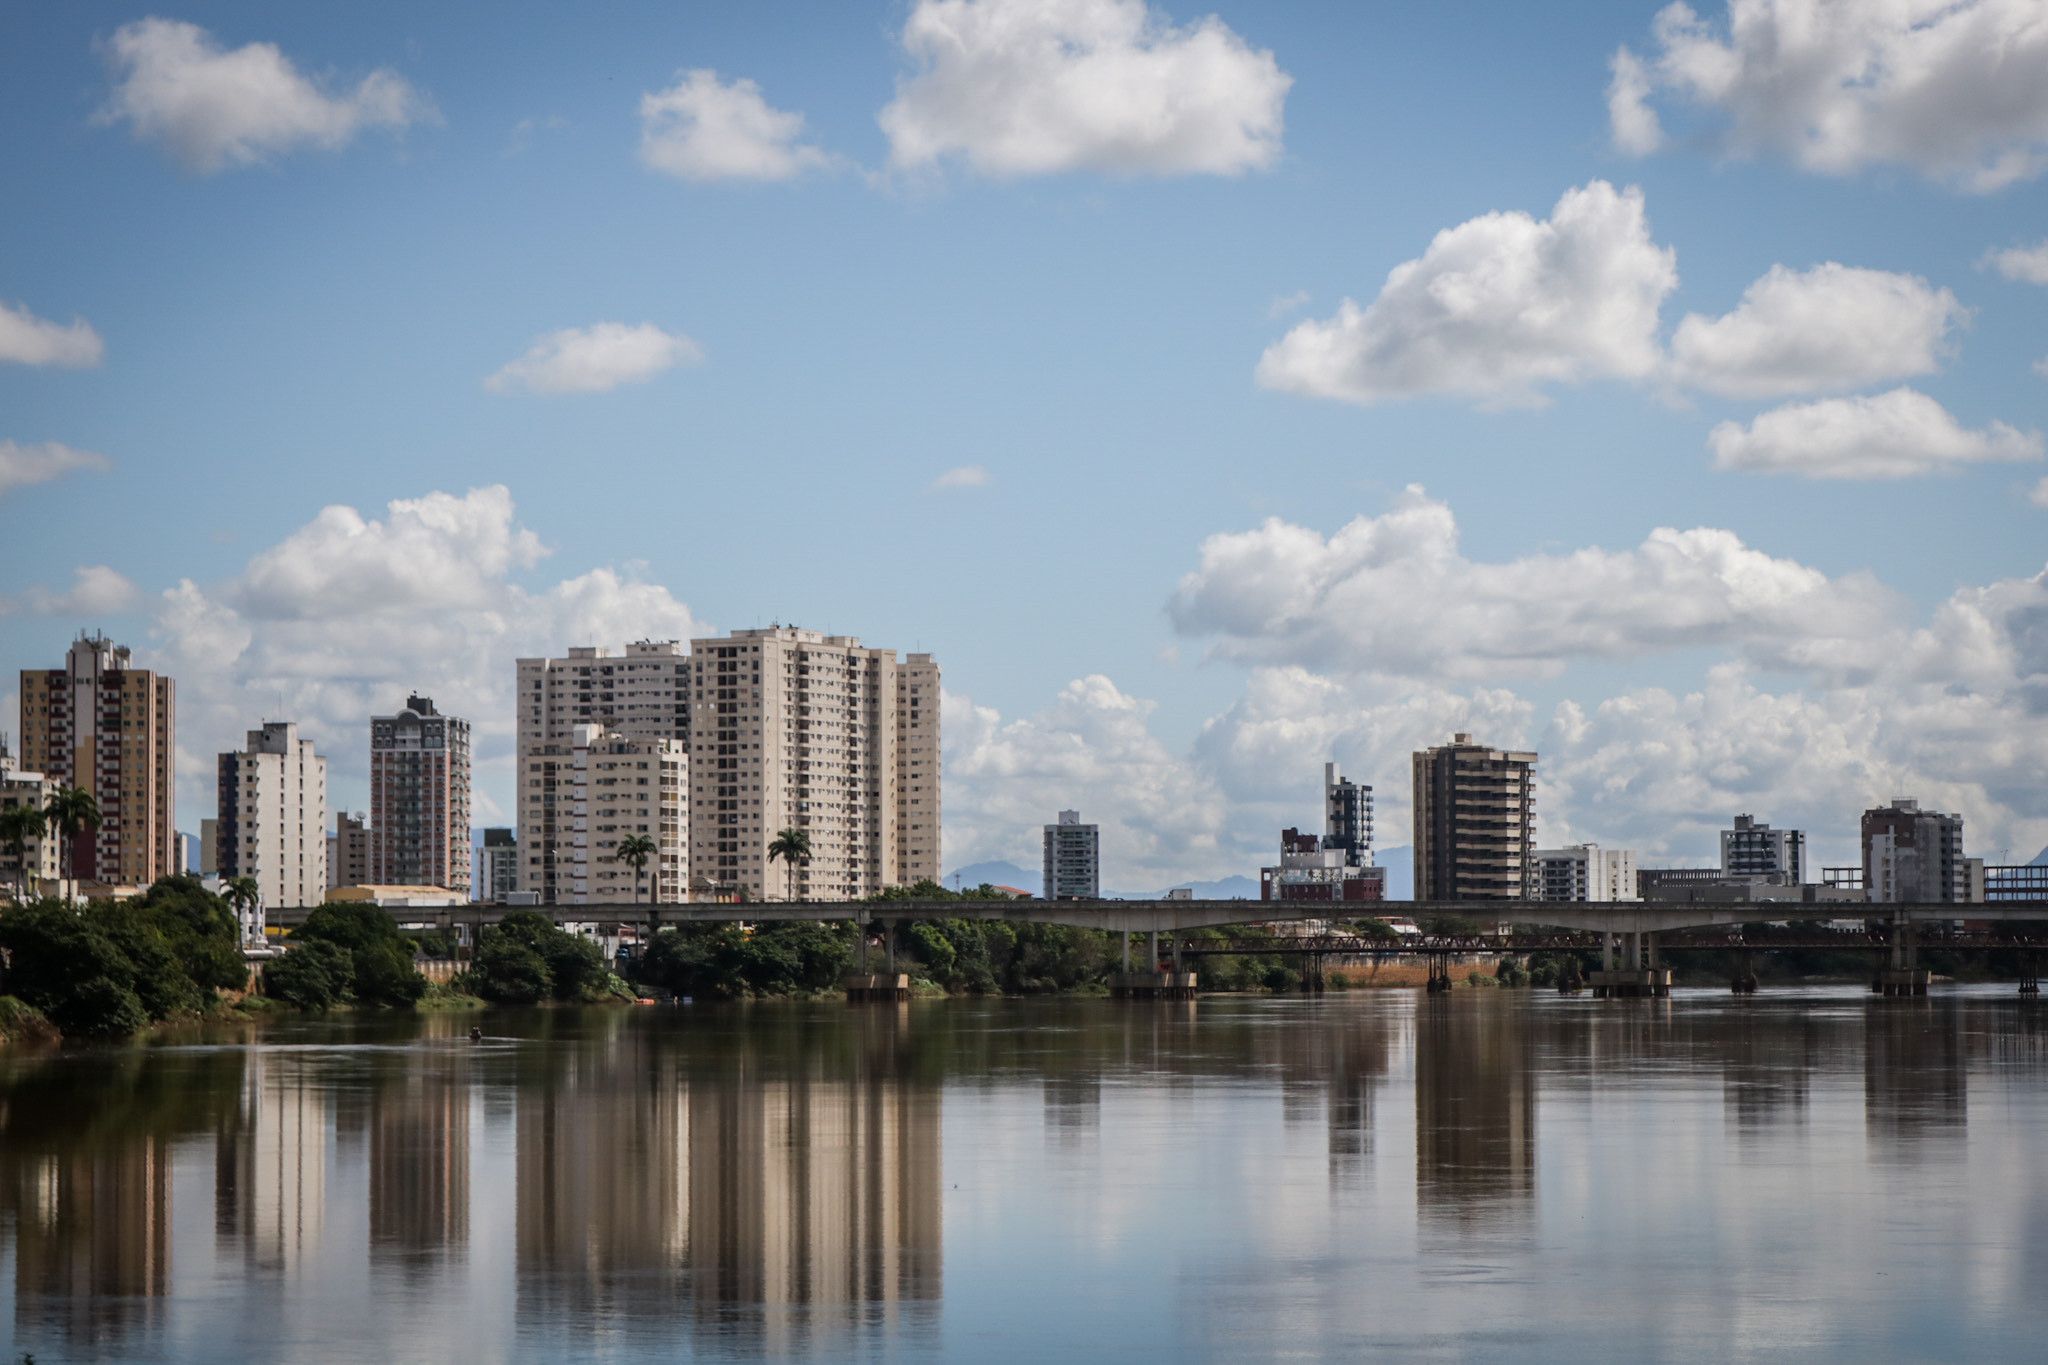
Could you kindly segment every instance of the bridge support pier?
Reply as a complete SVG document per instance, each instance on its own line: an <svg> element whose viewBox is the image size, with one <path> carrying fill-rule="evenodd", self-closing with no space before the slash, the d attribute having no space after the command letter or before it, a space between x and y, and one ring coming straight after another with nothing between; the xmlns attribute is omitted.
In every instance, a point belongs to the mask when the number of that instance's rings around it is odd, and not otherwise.
<svg viewBox="0 0 2048 1365"><path fill-rule="evenodd" d="M1111 995L1117 999L1192 1000L1197 996L1197 973L1154 972L1126 972L1114 974L1111 979Z"/></svg>
<svg viewBox="0 0 2048 1365"><path fill-rule="evenodd" d="M2040 992L2037 957L2033 952L2026 952L2021 957L2021 973L2018 994L2024 998L2039 998Z"/></svg>
<svg viewBox="0 0 2048 1365"><path fill-rule="evenodd" d="M1750 951L1744 948L1739 955L1737 970L1730 984L1732 993L1740 995L1756 993L1758 986Z"/></svg>
<svg viewBox="0 0 2048 1365"><path fill-rule="evenodd" d="M1450 992L1453 985L1450 974L1449 953L1432 953L1429 958L1429 973L1426 990L1430 994Z"/></svg>
<svg viewBox="0 0 2048 1365"><path fill-rule="evenodd" d="M1881 971L1873 989L1885 997L1926 996L1931 973L1917 968L1917 937L1912 922L1903 915L1893 919L1890 946L1890 966Z"/></svg>
<svg viewBox="0 0 2048 1365"><path fill-rule="evenodd" d="M1130 972L1130 931L1126 928L1121 935L1121 963L1122 971L1127 974Z"/></svg>

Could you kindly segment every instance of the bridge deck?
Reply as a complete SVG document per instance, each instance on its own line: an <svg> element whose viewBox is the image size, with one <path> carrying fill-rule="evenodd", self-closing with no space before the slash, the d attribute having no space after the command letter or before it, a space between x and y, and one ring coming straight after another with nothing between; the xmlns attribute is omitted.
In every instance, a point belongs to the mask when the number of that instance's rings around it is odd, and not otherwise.
<svg viewBox="0 0 2048 1365"><path fill-rule="evenodd" d="M2048 921L2048 901L1897 904L1824 903L1670 904L1647 902L1579 903L1533 902L1421 902L1339 903L1190 900L1047 901L1031 899L942 901L691 903L610 902L579 905L522 906L480 902L448 907L390 908L399 923L484 926L518 910L536 911L562 923L619 924L651 929L694 923L808 921L852 921L873 923L945 918L1074 926L1117 932L1168 934L1256 923L1283 923L1383 915L1462 919L1486 925L1509 923L1591 933L1657 933L1792 920L1871 919L1919 924L1956 921ZM291 929L302 923L312 907L274 907L265 911L268 925Z"/></svg>

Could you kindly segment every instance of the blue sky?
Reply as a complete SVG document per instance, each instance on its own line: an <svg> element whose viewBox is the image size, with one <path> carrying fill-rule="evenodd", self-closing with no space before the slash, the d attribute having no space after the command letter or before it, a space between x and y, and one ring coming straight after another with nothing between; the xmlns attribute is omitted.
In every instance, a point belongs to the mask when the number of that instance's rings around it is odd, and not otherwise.
<svg viewBox="0 0 2048 1365"><path fill-rule="evenodd" d="M1380 789L1383 842L1405 842L1407 752L1456 728L1544 750L1543 842L1589 839L1695 861L1735 810L1809 827L1824 861L1849 861L1858 809L1899 794L1965 813L1973 852L2030 854L2048 840L2048 506L2040 432L2048 418L2048 109L2048 5L1978 0L1899 26L1868 7L1788 0L1659 21L1655 6L1144 6L1128 0L930 0L916 5L738 7L28 6L0 24L0 374L0 714L12 729L15 670L52 664L79 626L102 626L181 678L181 826L210 805L211 754L280 709L322 739L341 800L361 802L365 718L422 686L479 722L483 813L509 775L511 658L582 644L788 620L939 655L947 676L947 864L1031 855L1036 826L1064 805L1103 820L1109 879L1141 886L1252 870L1281 825L1309 820L1324 758ZM1794 32L1810 35L1796 79L1760 56Z"/></svg>

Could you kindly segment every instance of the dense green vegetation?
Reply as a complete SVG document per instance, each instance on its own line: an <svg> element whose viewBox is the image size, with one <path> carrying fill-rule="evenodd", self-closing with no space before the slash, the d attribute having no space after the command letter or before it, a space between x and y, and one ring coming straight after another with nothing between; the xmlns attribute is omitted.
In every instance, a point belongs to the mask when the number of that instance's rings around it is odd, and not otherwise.
<svg viewBox="0 0 2048 1365"><path fill-rule="evenodd" d="M455 987L499 1004L533 1004L548 1000L591 1003L608 999L631 998L631 990L610 972L598 943L559 929L545 916L533 911L515 911L482 932L472 967L456 978Z"/></svg>
<svg viewBox="0 0 2048 1365"><path fill-rule="evenodd" d="M414 966L414 942L400 933L387 910L361 903L330 903L312 910L304 924L290 935L291 950L265 967L264 989L267 996L307 1010L325 1009L344 1003L385 1006L408 1006L426 994L427 983Z"/></svg>
<svg viewBox="0 0 2048 1365"><path fill-rule="evenodd" d="M0 946L8 951L5 992L42 1014L67 1037L115 1037L129 1035L152 1023L219 1009L219 991L241 989L248 982L233 915L221 899L207 892L195 877L177 876L161 880L142 896L125 902L95 901L79 907L48 897L11 909L0 921Z"/></svg>

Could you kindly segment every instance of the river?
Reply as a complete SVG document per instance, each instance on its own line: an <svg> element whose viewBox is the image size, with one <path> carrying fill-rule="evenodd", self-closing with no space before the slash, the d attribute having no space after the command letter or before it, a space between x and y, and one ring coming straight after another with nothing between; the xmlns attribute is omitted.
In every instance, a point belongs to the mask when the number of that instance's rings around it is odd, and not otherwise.
<svg viewBox="0 0 2048 1365"><path fill-rule="evenodd" d="M2048 1332L2048 1014L1999 987L1938 988L1929 999L1883 1000L1846 987L1619 1002L1490 989L1152 1003L1046 999L867 1005L780 1003L294 1019L161 1036L139 1046L0 1054L0 1266L8 1360L515 1362L777 1359L860 1360L2008 1360L2040 1357Z"/></svg>

